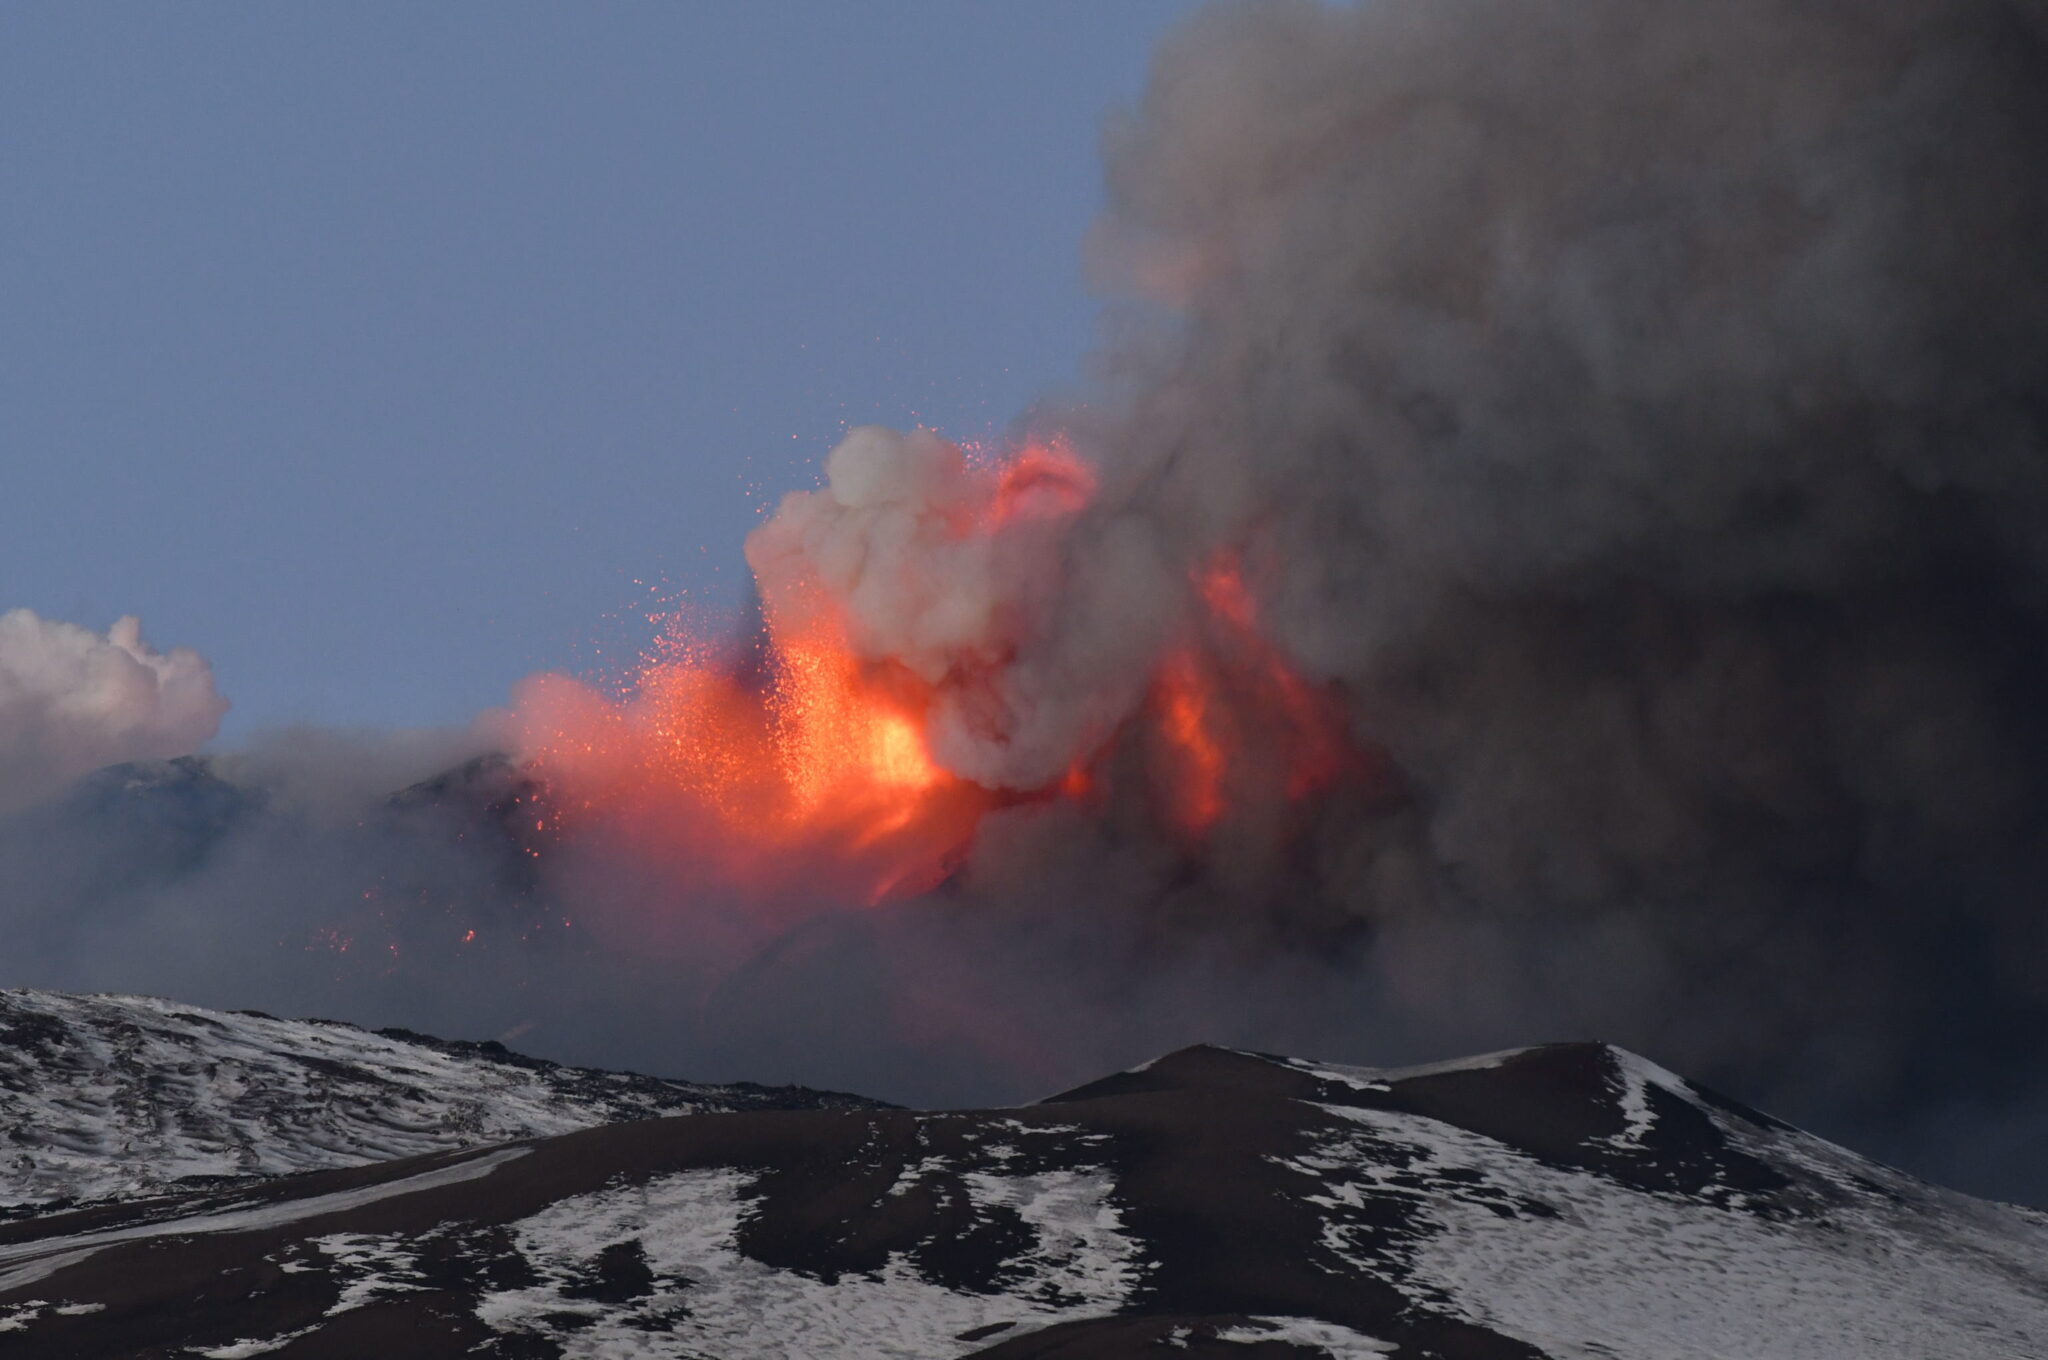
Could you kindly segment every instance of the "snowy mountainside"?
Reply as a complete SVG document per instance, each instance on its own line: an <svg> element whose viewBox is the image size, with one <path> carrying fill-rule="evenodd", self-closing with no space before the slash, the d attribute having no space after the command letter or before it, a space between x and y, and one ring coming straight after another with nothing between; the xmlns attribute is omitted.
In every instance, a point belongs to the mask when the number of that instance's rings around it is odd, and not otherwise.
<svg viewBox="0 0 2048 1360"><path fill-rule="evenodd" d="M863 1104L858 1098L791 1088L707 1085L567 1067L514 1054L494 1043L449 1042L395 1030L372 1032L336 1022L279 1019L258 1013L214 1011L151 998L0 990L0 1216L15 1216L63 1202L160 1193L216 1181L348 1166L581 1129L596 1124L703 1111Z"/></svg>
<svg viewBox="0 0 2048 1360"><path fill-rule="evenodd" d="M2000 1360L2048 1355L2048 1217L1932 1188L1694 1086L1631 1054L1599 1045L1561 1045L1406 1071L1373 1071L1196 1047L1025 1108L947 1112L858 1109L753 1111L641 1122L0 1226L0 1324L17 1355L351 1358L394 1343L416 1356L1099 1360L1127 1356L1436 1357L1446 1360Z"/></svg>

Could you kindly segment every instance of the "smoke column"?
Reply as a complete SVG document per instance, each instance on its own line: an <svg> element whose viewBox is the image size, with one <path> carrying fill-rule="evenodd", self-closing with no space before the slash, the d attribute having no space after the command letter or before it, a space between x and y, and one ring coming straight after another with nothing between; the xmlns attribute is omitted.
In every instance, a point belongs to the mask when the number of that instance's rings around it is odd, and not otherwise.
<svg viewBox="0 0 2048 1360"><path fill-rule="evenodd" d="M1105 485L1072 552L1071 603L1017 661L1018 687L1126 664L1110 621L1171 611L1175 585L1217 550L1240 550L1266 627L1305 673L1343 687L1360 741L1385 750L1409 792L1389 814L1328 816L1305 858L1213 867L1175 914L1230 915L1249 882L1284 884L1265 907L1276 933L1306 923L1355 949L1341 970L1370 1031L1519 1042L1537 1033L1609 1036L1899 1151L1960 1108L1999 1109L2041 1127L2044 953L2044 650L2048 544L2048 54L2022 9L1990 2L1742 0L1733 3L1473 2L1221 7L1190 24L1161 52L1143 103L1107 135L1110 208L1093 245L1101 276L1133 300L1104 367L1127 403L1083 435ZM1025 891L992 870L991 892Z"/></svg>
<svg viewBox="0 0 2048 1360"><path fill-rule="evenodd" d="M1041 788L1156 701L1162 660L1201 619L1209 564L1235 562L1250 609L1302 682L1342 694L1352 750L1386 766L1276 820L1273 791L1239 784L1193 853L1116 795L1106 808L1035 802L984 819L943 927L859 922L897 965L874 1022L973 1027L1026 1061L1191 1032L1377 1058L1576 1035L1612 1038L1943 1175L1967 1177L2006 1132L2041 1127L2048 834L2044 568L2048 563L2048 57L2035 10L1947 0L1745 0L1713 7L1611 0L1220 6L1166 44L1141 105L1107 132L1109 209L1090 246L1094 268L1123 299L1101 367L1112 401L1047 418L1072 434L1101 480L1080 520L997 573L956 568L856 495L793 500L755 542L757 571L810 544L810 579L834 584L868 656L900 658L935 684L931 748L946 767L992 787ZM821 986L856 949L839 937L788 966ZM880 437L862 433L833 458L869 458Z"/></svg>

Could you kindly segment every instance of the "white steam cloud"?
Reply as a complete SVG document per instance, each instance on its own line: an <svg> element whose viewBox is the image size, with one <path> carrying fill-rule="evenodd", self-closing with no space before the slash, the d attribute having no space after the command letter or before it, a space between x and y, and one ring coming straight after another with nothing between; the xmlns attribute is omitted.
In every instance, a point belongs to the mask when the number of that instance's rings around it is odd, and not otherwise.
<svg viewBox="0 0 2048 1360"><path fill-rule="evenodd" d="M786 496L774 518L750 536L746 555L774 616L799 622L812 612L814 586L843 608L852 646L866 658L895 658L932 683L963 662L994 662L999 637L996 615L999 572L991 540L954 533L954 523L973 509L968 470L958 447L926 430L901 433L878 427L859 427L832 451L825 464L826 488Z"/></svg>
<svg viewBox="0 0 2048 1360"><path fill-rule="evenodd" d="M1155 608L1124 619L1098 619L1097 635L1113 640L1114 665L1075 665L1055 674L1020 661L1066 608L1070 512L1079 509L1084 471L1055 454L1024 462L1008 481L970 465L959 447L926 430L902 432L871 426L855 428L827 457L825 489L787 495L773 518L750 535L746 553L770 616L780 625L802 627L822 606L847 629L847 642L863 659L896 661L936 690L928 735L936 758L950 770L991 788L1031 788L1044 785L1128 714L1146 680L1144 662L1156 652L1164 620ZM1169 593L1165 583L1149 582L1132 595L1148 601Z"/></svg>
<svg viewBox="0 0 2048 1360"><path fill-rule="evenodd" d="M0 812L21 808L54 792L84 773L117 762L172 757L191 753L215 735L229 703L216 692L210 663L189 648L160 652L142 641L138 619L124 616L103 636L73 624L44 618L25 608L0 614Z"/></svg>

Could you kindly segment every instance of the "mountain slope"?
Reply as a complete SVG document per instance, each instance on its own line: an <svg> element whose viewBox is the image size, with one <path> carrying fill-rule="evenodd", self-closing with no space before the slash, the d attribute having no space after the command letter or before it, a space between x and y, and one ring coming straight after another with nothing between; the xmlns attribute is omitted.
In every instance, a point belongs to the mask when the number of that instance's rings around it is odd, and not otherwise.
<svg viewBox="0 0 2048 1360"><path fill-rule="evenodd" d="M1691 1086L1629 1053L1573 1044L1400 1073L1339 1068L1204 1048L1186 1051L1027 1108L939 1113L853 1109L713 1114L629 1124L202 1195L0 1225L0 1324L21 1356L357 1356L381 1347L416 1356L1059 1357L1206 1355L1805 1360L2048 1356L2048 1217L1936 1190Z"/></svg>
<svg viewBox="0 0 2048 1360"><path fill-rule="evenodd" d="M516 1055L493 1043L452 1043L394 1030L373 1033L345 1024L213 1011L150 998L0 990L0 1217L71 1201L151 1194L221 1180L355 1165L574 1130L598 1124L693 1112L867 1104L855 1098L791 1088L706 1085L566 1067Z"/></svg>

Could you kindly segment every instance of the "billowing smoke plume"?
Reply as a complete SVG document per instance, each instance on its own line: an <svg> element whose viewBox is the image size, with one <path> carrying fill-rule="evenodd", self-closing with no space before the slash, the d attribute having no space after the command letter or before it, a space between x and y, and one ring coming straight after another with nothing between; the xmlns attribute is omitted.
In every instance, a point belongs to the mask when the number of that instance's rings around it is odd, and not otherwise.
<svg viewBox="0 0 2048 1360"><path fill-rule="evenodd" d="M116 762L186 755L214 737L228 704L216 693L210 665L186 647L160 653L142 641L138 619L122 617L104 637L72 624L42 618L27 609L0 612L0 812L12 811L51 793L81 774Z"/></svg>
<svg viewBox="0 0 2048 1360"><path fill-rule="evenodd" d="M750 536L746 552L770 615L799 624L814 608L827 607L843 618L848 644L866 660L899 663L937 692L927 724L936 757L955 773L987 786L1033 788L1049 782L1129 711L1145 681L1140 663L1100 674L1101 683L1035 687L1018 662L1018 643L1041 632L1066 602L1059 552L1067 541L1065 515L1093 493L1092 475L1061 452L1035 450L993 485L973 472L959 449L931 432L856 428L827 458L825 490L788 495L771 521ZM1129 639L1134 663L1156 651L1160 620L1148 617L1119 620L1106 632Z"/></svg>
<svg viewBox="0 0 2048 1360"><path fill-rule="evenodd" d="M1378 0L1354 7L1276 0L1209 10L1167 42L1142 102L1108 130L1108 207L1089 261L1116 298L1091 402L1035 418L1066 438L992 471L927 432L857 431L748 544L768 626L762 650L680 659L626 703L557 677L526 685L494 732L514 756L427 778L481 738L400 744L348 787L420 779L397 798L333 796L346 742L150 773L175 799L135 802L133 772L0 826L0 896L21 982L128 987L473 1034L505 1031L548 1054L698 1075L834 1083L905 1100L1019 1099L1195 1039L1384 1062L1573 1036L1615 1039L1921 1171L2014 1196L2048 1197L2023 1135L2048 1116L2048 708L2048 26L2032 0ZM924 856L963 825L972 833L932 879L897 872L900 841Z"/></svg>
<svg viewBox="0 0 2048 1360"><path fill-rule="evenodd" d="M961 988L960 1009L991 1012L989 979L1037 953L1005 1030L1068 1048L1166 1016L1259 1038L1386 1052L1587 1033L1629 1042L1852 1135L1909 1148L1908 1125L1976 1108L2041 1119L2048 1093L2031 1060L2048 1024L2048 169L2048 52L2027 11L1987 0L1743 0L1712 6L1615 0L1385 1L1353 7L1285 2L1217 8L1168 42L1142 105L1108 134L1110 209L1093 242L1095 266L1128 299L1103 365L1116 400L1066 424L1103 478L1080 522L1001 569L953 559L929 436L860 435L834 455L831 491L792 502L756 540L758 569L801 545L870 656L902 658L938 687L933 751L959 773L1018 790L1042 786L1144 704L1164 652L1198 615L1205 563L1237 562L1263 628L1304 675L1344 694L1356 741L1392 771L1370 796L1327 797L1292 836L1232 834L1270 811L1240 798L1192 858L1126 815L1035 804L991 817L954 892L976 938L1016 931ZM1044 1002L1043 978L1097 989L1098 1006ZM1052 902L1090 926L1028 930Z"/></svg>
<svg viewBox="0 0 2048 1360"><path fill-rule="evenodd" d="M1408 791L1397 811L1366 817L1332 806L1303 858L1216 869L1174 908L1207 918L1243 905L1247 880L1273 885L1271 923L1357 923L1339 989L1356 988L1368 1028L1511 1041L1539 1032L1611 1036L1841 1126L1969 1102L2042 1116L2048 1090L2033 1059L2048 1027L2048 168L2048 50L2018 7L1970 0L1482 0L1453 4L1384 0L1351 8L1282 2L1216 9L1168 42L1141 106L1108 135L1110 209L1093 244L1104 277L1135 297L1105 364L1128 404L1086 433L1105 485L1064 578L1072 598L1016 662L1019 688L1127 664L1125 641L1091 622L1173 614L1197 565L1222 548L1241 552L1263 622L1302 669L1343 686L1361 740L1386 751ZM996 893L1029 893L1035 864L985 874Z"/></svg>

